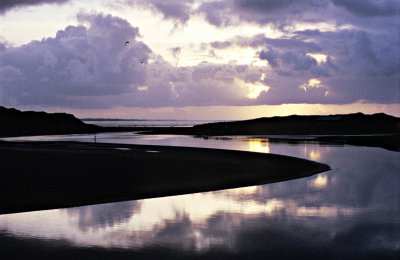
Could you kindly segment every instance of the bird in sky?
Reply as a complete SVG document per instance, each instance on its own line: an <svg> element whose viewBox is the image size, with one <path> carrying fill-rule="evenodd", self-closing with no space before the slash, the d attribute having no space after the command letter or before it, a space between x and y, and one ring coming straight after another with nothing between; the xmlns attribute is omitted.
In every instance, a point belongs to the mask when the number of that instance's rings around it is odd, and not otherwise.
<svg viewBox="0 0 400 260"><path fill-rule="evenodd" d="M144 63L145 59L139 59L139 61L142 65ZM125 46L131 43L128 41L126 41L125 44Z"/></svg>

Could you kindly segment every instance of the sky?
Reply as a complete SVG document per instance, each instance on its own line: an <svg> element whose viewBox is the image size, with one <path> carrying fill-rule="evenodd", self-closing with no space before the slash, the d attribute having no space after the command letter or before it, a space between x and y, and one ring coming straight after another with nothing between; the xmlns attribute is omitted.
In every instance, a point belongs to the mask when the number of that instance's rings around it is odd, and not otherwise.
<svg viewBox="0 0 400 260"><path fill-rule="evenodd" d="M135 118L150 119L197 119L228 120L297 114L332 114L362 112L370 114L382 112L400 117L400 0L117 0L94 0L90 1L72 0L1 0L0 5L0 106L13 107L23 110L43 110L49 112L68 112L80 117Z"/></svg>

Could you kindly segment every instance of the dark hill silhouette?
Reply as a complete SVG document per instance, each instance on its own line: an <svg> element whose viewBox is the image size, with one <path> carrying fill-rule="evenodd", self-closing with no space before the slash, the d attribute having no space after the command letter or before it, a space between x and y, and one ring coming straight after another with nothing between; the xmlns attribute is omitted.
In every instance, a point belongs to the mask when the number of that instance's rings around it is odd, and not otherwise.
<svg viewBox="0 0 400 260"><path fill-rule="evenodd" d="M28 111L24 112L11 108L0 107L0 136L13 136L34 135L57 134L89 133L98 131L99 127L92 125L86 124L71 114L61 113L52 113Z"/></svg>
<svg viewBox="0 0 400 260"><path fill-rule="evenodd" d="M376 146L400 152L400 118L381 113L370 115L366 115L362 113L330 115L324 116L320 115L304 116L295 115L282 117L268 117L240 121L211 123L198 125L191 127L103 127L87 124L70 114L62 113L56 113L34 112L30 111L24 112L10 108L0 107L0 137L36 135L70 134L108 132L129 132L133 131L145 134L169 134L203 136L252 135L270 135L269 140L285 140L285 137L273 137L273 135L317 135L312 141L331 142L345 144ZM311 140L309 137L303 140Z"/></svg>
<svg viewBox="0 0 400 260"><path fill-rule="evenodd" d="M354 113L356 114L322 116L318 115L306 116L295 115L283 117L279 117L261 118L241 121L212 123L194 126L193 131L198 132L207 133L211 135L247 135L251 134L258 135L263 134L268 135L283 135L287 134L294 135L349 135L372 134L392 134L400 132L400 118L391 116L381 113L370 115L366 115L362 113Z"/></svg>
<svg viewBox="0 0 400 260"><path fill-rule="evenodd" d="M283 117L260 118L256 119L240 121L211 123L199 125L189 128L172 128L154 129L153 130L141 132L145 134L178 134L202 136L256 135L267 135L270 141L298 142L307 141L329 142L339 144L345 144L380 147L390 150L396 151L400 151L400 118L381 113L370 115L359 113L354 114L346 114L322 116L321 115L303 116L295 115ZM282 135L299 135L295 141ZM310 137L305 135L315 135L316 137Z"/></svg>

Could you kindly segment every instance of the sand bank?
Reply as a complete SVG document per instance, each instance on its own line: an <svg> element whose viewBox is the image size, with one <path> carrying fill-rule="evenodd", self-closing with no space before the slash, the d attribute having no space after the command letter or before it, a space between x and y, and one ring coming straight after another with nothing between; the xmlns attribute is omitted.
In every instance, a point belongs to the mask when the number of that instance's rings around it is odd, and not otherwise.
<svg viewBox="0 0 400 260"><path fill-rule="evenodd" d="M307 176L329 170L329 166L311 161L280 155L211 149L158 146L114 144L102 144L67 142L42 142L24 143L0 142L0 213L7 213L67 207L132 199L139 199L206 191L269 183Z"/></svg>

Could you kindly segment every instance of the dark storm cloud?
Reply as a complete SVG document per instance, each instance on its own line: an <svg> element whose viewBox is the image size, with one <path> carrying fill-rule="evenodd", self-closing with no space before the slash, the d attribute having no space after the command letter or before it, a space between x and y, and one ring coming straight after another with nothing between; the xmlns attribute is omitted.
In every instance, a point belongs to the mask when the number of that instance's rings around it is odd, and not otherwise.
<svg viewBox="0 0 400 260"><path fill-rule="evenodd" d="M167 1L163 0L128 0L123 3L126 4L143 6L149 8L162 14L166 19L170 19L178 21L184 23L189 20L191 13L194 0L171 0Z"/></svg>
<svg viewBox="0 0 400 260"><path fill-rule="evenodd" d="M253 0L222 0L202 1L186 0L182 1L178 0L169 1L157 0L151 0L147 1L141 0L126 0L121 3L145 7L160 13L167 19L171 19L185 23L194 15L202 15L211 24L218 26L225 26L239 23L242 21L254 22L263 24L271 22L275 22L278 24L286 24L288 19L293 16L298 17L302 16L303 11L312 14L319 10L323 10L331 5L329 0L271 0L267 1ZM290 16L287 15L289 12Z"/></svg>
<svg viewBox="0 0 400 260"><path fill-rule="evenodd" d="M328 7L330 1L326 0L270 0L266 1L260 0L233 0L232 4L234 7L236 12L241 13L241 17L246 19L251 20L251 13L255 14L260 13L265 16L269 16L275 19L277 14L285 13L286 14L294 15L312 10L321 10ZM269 18L263 19L260 17L254 17L260 19L260 21L266 22Z"/></svg>
<svg viewBox="0 0 400 260"><path fill-rule="evenodd" d="M361 26L373 26L378 24L381 29L383 24L388 26L388 20L376 20L371 24L365 18L379 18L392 17L400 14L400 3L396 0L296 0L222 0L200 1L189 0L183 1L170 1L152 0L148 1L140 0L127 0L123 3L128 3L145 7L160 13L166 18L185 23L193 16L203 16L208 23L219 27L228 26L239 25L244 22L254 23L263 25L270 24L282 30L287 30L292 25L298 22L328 22L335 23L339 25L349 23Z"/></svg>
<svg viewBox="0 0 400 260"><path fill-rule="evenodd" d="M274 23L279 26L281 26L289 23L293 20L303 20L305 12L307 16L306 20L313 20L318 19L315 12L329 8L330 4L328 0L317 1L315 0L285 0L281 1L277 0L264 1L256 0L229 0L225 1L210 1L204 2L196 9L195 13L204 15L205 19L210 23L217 26L227 26L237 24L241 22L253 22L261 24Z"/></svg>
<svg viewBox="0 0 400 260"><path fill-rule="evenodd" d="M261 51L259 55L260 59L265 59L274 67L279 67L279 63L281 63L288 67L292 70L307 70L312 69L310 68L317 65L317 64L316 60L310 57L305 54L299 54L295 52L289 51L279 54L276 52L269 50L271 51Z"/></svg>
<svg viewBox="0 0 400 260"><path fill-rule="evenodd" d="M248 47L254 48L260 60L264 60L269 63L265 69L266 77L265 83L270 87L269 92L260 94L258 101L262 104L305 103L335 103L340 104L361 101L384 103L397 103L400 93L400 44L399 36L392 27L379 31L373 30L369 31L353 29L348 29L322 32L318 29L293 32L291 36L272 39L259 34L253 37L235 37L227 41L209 43L210 47L216 49L227 49L233 46ZM318 61L318 56L325 59ZM311 78L315 80L310 83Z"/></svg>
<svg viewBox="0 0 400 260"><path fill-rule="evenodd" d="M310 78L318 78L326 88L313 88L312 91L321 93L315 96L315 102L320 98L320 102L335 103L348 103L360 100L381 103L398 103L400 85L400 67L399 50L396 46L396 37L372 35L363 31L345 31L343 32L334 32L322 33L320 37L315 38L323 48L322 53L329 55L326 62L318 65L301 58L307 57L299 50L289 56L286 51L279 50L274 53L266 51L260 53L260 58L264 58L272 62L271 66L281 65L274 72L281 76L276 82L272 83L268 96L264 95L264 101L275 102L285 102L283 96L287 91L299 92L299 89L294 87L299 84L293 79L285 77L281 72L283 68L290 72L289 77L293 76L297 68L303 69L302 74L297 74L297 80L306 75ZM289 103L312 102L304 97L311 97L309 88L307 92L299 93L298 99L294 98L298 95L293 93L287 97L286 103L291 99ZM321 94L327 91L327 96Z"/></svg>
<svg viewBox="0 0 400 260"><path fill-rule="evenodd" d="M50 4L61 4L71 1L69 0L3 0L1 1L0 2L0 14L5 12L11 9L16 8L33 5Z"/></svg>
<svg viewBox="0 0 400 260"><path fill-rule="evenodd" d="M396 15L400 13L400 2L397 0L331 0L336 6L344 8L349 11L357 15L364 17L389 16Z"/></svg>
<svg viewBox="0 0 400 260"><path fill-rule="evenodd" d="M288 30L291 26L297 22L328 22L335 23L339 25L348 23L357 24L361 26L370 26L376 24L387 25L387 21L376 21L372 24L364 20L371 17L382 18L395 16L400 14L400 3L396 0L302 0L204 0L197 1L191 0L185 0L181 1L177 0L170 1L154 0L125 0L121 2L123 6L127 4L146 8L162 14L165 19L171 19L178 22L185 23L194 16L202 16L210 24L221 27L239 25L244 22L254 23L262 25L269 24L274 26L282 30Z"/></svg>
<svg viewBox="0 0 400 260"><path fill-rule="evenodd" d="M263 50L259 52L259 58L262 60L267 60L270 66L274 67L275 68L279 67L278 59L278 55L275 51L271 50Z"/></svg>
<svg viewBox="0 0 400 260"><path fill-rule="evenodd" d="M357 21L351 15L364 18L373 17L388 17L400 14L400 2L396 0L296 0L270 0L266 1L258 0L230 0L220 1L216 0L204 2L196 9L194 13L203 14L207 21L212 24L218 26L224 26L238 24L241 22L252 22L260 24L266 24L271 23L277 25L278 27L288 25L294 22L308 22L331 21L339 24L347 21L365 24L369 24L365 20Z"/></svg>
<svg viewBox="0 0 400 260"><path fill-rule="evenodd" d="M204 14L206 21L213 25L220 26L224 26L229 25L232 23L229 16L229 15L224 14L230 12L230 4L226 2L218 1L213 1L209 2L202 3L201 6L197 9L197 13Z"/></svg>

